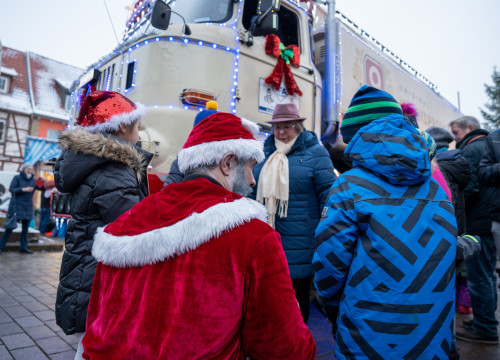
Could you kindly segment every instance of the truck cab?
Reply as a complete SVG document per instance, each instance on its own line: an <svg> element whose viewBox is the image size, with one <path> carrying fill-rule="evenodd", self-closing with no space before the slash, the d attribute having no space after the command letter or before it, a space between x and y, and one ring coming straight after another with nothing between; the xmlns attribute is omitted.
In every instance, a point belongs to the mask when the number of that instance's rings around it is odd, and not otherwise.
<svg viewBox="0 0 500 360"><path fill-rule="evenodd" d="M305 4L296 1L282 0L172 0L164 2L171 10L166 30L155 27L151 24L152 16L163 16L153 11L157 2L144 0L136 3L134 11L128 23L122 43L111 53L89 68L88 72L80 79L73 93L73 119L77 117L81 98L89 89L116 91L146 106L146 114L142 120L140 135L142 147L155 154L152 164L154 172L168 172L169 168L192 128L194 118L208 100L216 100L220 111L229 112L256 122L262 126L262 139L268 135L270 128L266 125L277 103L295 102L302 116L306 117L305 127L321 135L321 77L314 64L312 41L312 19ZM279 38L283 49L290 45L297 45L300 56L300 66L290 65L291 73L302 94L289 95L283 80L277 89L265 82L276 66L278 58L266 52L266 36L257 34L253 23L269 8L263 8L263 2L265 6L272 6L277 15L278 22L274 32Z"/></svg>

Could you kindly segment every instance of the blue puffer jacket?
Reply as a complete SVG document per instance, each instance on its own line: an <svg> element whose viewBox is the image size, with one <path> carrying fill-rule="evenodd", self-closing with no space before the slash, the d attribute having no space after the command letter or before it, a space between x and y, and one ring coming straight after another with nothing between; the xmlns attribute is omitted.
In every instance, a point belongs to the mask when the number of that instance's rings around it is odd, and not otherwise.
<svg viewBox="0 0 500 360"><path fill-rule="evenodd" d="M454 210L445 193L431 176L429 159L424 143L414 127L405 121L401 115L394 114L374 121L359 130L345 150L346 156L353 159L354 168L341 175L330 191L325 215L316 231L317 250L314 256L315 284L322 301L330 315L338 311L336 340L335 355L337 359L447 359L451 337L451 324L454 314L454 292L456 241L457 230Z"/></svg>
<svg viewBox="0 0 500 360"><path fill-rule="evenodd" d="M23 170L12 179L9 189L13 196L13 201L15 205L16 209L16 220L31 220L33 217L33 194L35 190L35 180L33 175L29 180ZM30 192L23 192L21 189L25 187L33 187L34 190Z"/></svg>
<svg viewBox="0 0 500 360"><path fill-rule="evenodd" d="M317 136L312 132L304 130L298 137L287 157L289 162L289 204L286 218L281 218L276 214L275 222L277 231L281 236L282 243L287 259L292 280L313 277L312 264L312 259L315 247L314 232L319 222L322 208L326 201L328 191L336 178L331 160L327 151L318 141ZM269 136L264 143L265 160L254 168L254 174L257 184L263 166L271 154L276 150L274 136ZM255 188L253 196L255 200Z"/></svg>

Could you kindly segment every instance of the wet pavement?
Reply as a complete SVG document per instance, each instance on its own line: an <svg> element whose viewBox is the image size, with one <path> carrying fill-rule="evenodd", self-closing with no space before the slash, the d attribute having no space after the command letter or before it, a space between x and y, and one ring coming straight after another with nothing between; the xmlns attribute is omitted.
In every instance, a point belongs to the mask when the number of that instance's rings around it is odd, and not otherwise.
<svg viewBox="0 0 500 360"><path fill-rule="evenodd" d="M14 359L25 360L52 359L56 360L73 359L78 340L74 335L66 336L55 323L54 308L57 285L62 252L36 252L32 255L25 255L13 251L0 254L0 360ZM313 335L317 345L317 359L326 360L335 359L333 352L333 343L329 323L315 307L311 305L311 312L308 325ZM500 360L500 345L484 345L459 341L458 346L462 360ZM467 319L472 316L457 314L457 329L462 328L462 319ZM497 311L497 318L500 318L500 311Z"/></svg>

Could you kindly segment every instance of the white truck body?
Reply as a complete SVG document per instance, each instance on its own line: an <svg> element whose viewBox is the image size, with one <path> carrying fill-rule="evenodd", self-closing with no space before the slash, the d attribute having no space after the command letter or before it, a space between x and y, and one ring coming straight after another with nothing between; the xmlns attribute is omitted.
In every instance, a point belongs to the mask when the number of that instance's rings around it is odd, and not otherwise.
<svg viewBox="0 0 500 360"><path fill-rule="evenodd" d="M263 125L262 138L269 134L267 123L277 103L295 102L302 116L306 117L305 127L321 136L326 126L322 113L324 57L324 8L296 1L282 0L279 12L279 36L284 45L297 45L300 50L300 67L291 67L293 76L303 95L289 96L283 83L278 91L263 80L271 74L278 59L265 53L266 37L252 36L249 31L259 0L183 0L167 1L173 10L181 14L190 28L190 34L186 36L182 22L176 14L171 15L172 24L164 31L152 27L149 21L154 3L146 0L136 3L136 8L123 41L114 52L105 56L97 63L91 66L88 71L76 84L73 94L72 121L78 115L80 96L91 83L98 90L111 90L119 92L147 107L140 131L142 146L156 155L152 161L153 171L163 173L168 171L192 128L194 118L204 105L186 103L186 94L199 93L201 97L215 98L221 111L230 112ZM450 121L460 116L460 112L422 80L383 51L339 14L337 18L339 35L337 75L339 111L344 113L353 95L360 86L367 83L388 91L400 102L413 102L420 113L419 120L425 128L431 125L445 126Z"/></svg>

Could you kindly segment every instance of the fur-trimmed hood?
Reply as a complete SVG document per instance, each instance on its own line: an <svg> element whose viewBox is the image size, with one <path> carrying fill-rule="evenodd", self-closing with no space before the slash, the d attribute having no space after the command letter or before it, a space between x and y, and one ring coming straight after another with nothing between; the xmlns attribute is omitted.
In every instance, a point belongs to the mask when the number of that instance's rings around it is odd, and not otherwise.
<svg viewBox="0 0 500 360"><path fill-rule="evenodd" d="M257 202L240 196L225 189L204 178L200 178L179 183L171 184L159 193L154 194L145 199L105 228L99 228L95 235L92 254L99 262L116 267L134 267L157 263L191 251L223 233L252 220L257 219L266 222L267 218L267 212L264 206Z"/></svg>
<svg viewBox="0 0 500 360"><path fill-rule="evenodd" d="M134 170L137 176L138 181L141 182L144 174L144 168L150 161L153 155L150 153L115 136L108 134L99 132L95 133L89 132L81 128L74 128L67 130L61 131L59 138L59 142L60 146L63 151L70 149L76 153L80 153L88 155L93 155L99 158L119 162L126 165Z"/></svg>

